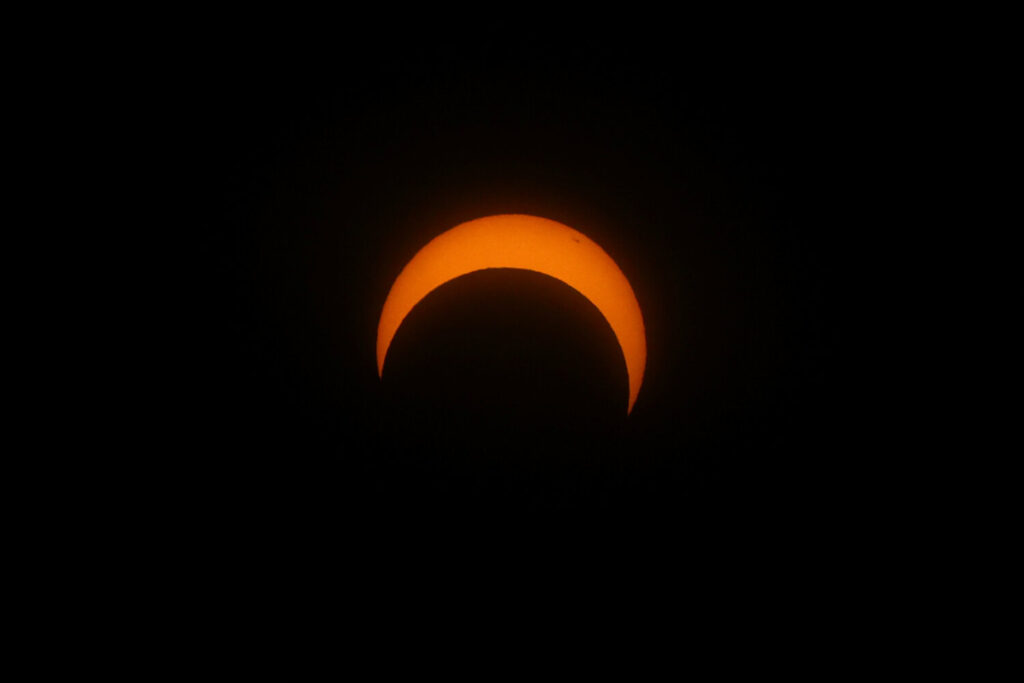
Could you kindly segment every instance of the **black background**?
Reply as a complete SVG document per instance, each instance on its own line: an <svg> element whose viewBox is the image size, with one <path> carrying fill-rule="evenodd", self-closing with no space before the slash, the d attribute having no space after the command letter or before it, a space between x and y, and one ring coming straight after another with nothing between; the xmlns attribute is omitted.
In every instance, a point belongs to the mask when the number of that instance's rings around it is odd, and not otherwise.
<svg viewBox="0 0 1024 683"><path fill-rule="evenodd" d="M185 320L167 396L175 407L167 469L182 498L181 517L198 523L211 538L284 536L362 538L456 526L483 532L569 520L576 530L685 534L723 531L761 537L789 529L824 537L843 514L854 455L849 420L854 398L839 379L836 284L851 207L846 196L857 141L851 105L838 94L853 78L844 59L818 45L780 39L701 41L695 28L687 41L553 41L521 35L513 39L430 43L369 53L349 47L309 61L224 55L186 73L176 115L182 175L196 229L183 295ZM421 245L460 222L498 213L530 213L566 223L600 243L628 276L644 313L649 348L645 379L632 415L625 417L627 383L622 355L606 322L587 300L560 282L529 272L493 271L461 277L429 295L406 319L391 346L382 380L376 375L376 322L392 281Z"/></svg>

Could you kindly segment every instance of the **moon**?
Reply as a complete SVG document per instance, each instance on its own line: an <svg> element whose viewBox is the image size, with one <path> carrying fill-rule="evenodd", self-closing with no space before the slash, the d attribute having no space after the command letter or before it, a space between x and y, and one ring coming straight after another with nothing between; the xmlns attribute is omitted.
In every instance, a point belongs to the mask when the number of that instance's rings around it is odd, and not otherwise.
<svg viewBox="0 0 1024 683"><path fill-rule="evenodd" d="M401 323L418 302L436 288L462 275L489 268L508 268L535 271L558 279L581 293L595 305L611 326L623 353L629 381L627 415L631 413L642 383L646 364L646 335L641 309L628 280L610 256L599 246L583 234L561 223L540 217L518 214L505 214L480 218L463 223L439 235L421 248L396 278L385 301L378 327L376 350L378 374L381 379L388 349Z"/></svg>

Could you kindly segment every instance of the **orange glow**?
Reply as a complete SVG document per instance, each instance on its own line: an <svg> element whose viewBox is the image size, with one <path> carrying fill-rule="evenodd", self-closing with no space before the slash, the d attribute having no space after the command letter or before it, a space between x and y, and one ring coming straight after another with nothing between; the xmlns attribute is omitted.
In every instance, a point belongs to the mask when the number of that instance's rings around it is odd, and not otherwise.
<svg viewBox="0 0 1024 683"><path fill-rule="evenodd" d="M581 233L555 221L527 215L496 215L463 223L443 233L424 246L405 267L394 282L385 302L379 323L376 348L378 372L381 377L388 348L400 324L416 304L437 287L464 274L490 268L511 268L535 271L558 279L580 292L596 306L610 324L623 351L629 380L629 398L627 412L631 412L642 382L646 361L645 329L639 305L627 279L612 259L595 243Z"/></svg>

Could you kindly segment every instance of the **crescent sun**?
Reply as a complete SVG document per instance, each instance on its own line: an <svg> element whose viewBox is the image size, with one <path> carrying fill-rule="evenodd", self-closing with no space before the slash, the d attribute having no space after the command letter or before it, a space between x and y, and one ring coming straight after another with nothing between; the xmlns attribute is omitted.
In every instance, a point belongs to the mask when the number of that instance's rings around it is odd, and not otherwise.
<svg viewBox="0 0 1024 683"><path fill-rule="evenodd" d="M627 279L612 258L598 245L580 232L553 220L528 215L508 214L479 218L459 225L439 235L423 247L407 264L393 283L382 310L378 328L376 350L378 373L381 378L388 349L401 323L418 302L436 288L460 276L483 269L504 268L530 270L556 278L578 291L595 305L610 325L623 352L629 383L627 414L631 413L642 384L646 361L645 329L639 304Z"/></svg>

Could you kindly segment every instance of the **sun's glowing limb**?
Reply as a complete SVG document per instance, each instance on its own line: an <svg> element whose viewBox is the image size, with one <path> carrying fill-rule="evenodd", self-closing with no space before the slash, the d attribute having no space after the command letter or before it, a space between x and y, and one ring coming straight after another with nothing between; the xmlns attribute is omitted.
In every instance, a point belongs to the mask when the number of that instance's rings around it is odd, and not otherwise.
<svg viewBox="0 0 1024 683"><path fill-rule="evenodd" d="M627 412L631 412L642 384L646 361L645 329L640 308L629 282L613 260L598 245L581 233L558 222L534 216L512 214L485 217L461 224L443 233L424 246L405 267L394 282L385 302L379 323L376 349L378 372L381 377L388 348L402 322L415 305L434 289L455 278L476 271L491 268L511 268L535 271L558 279L581 293L595 305L610 324L623 352L629 380L629 398Z"/></svg>

